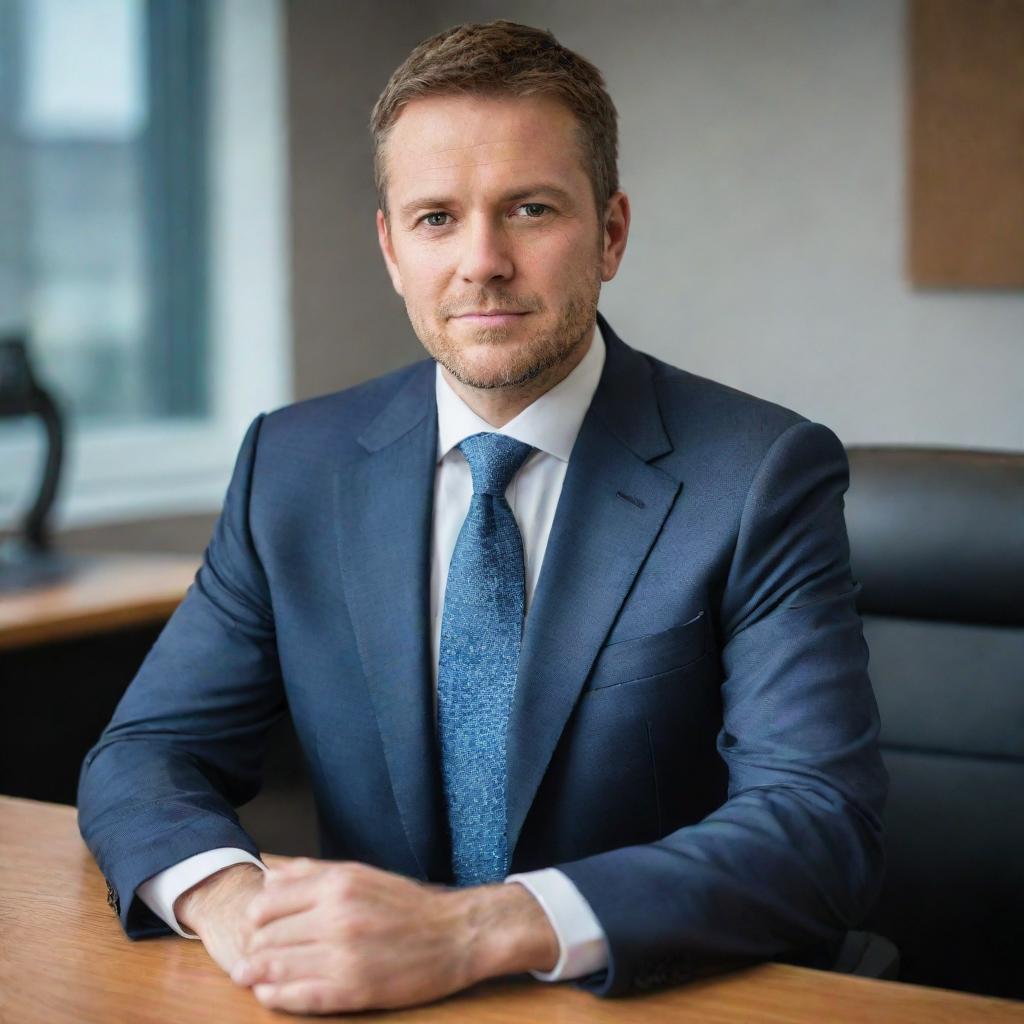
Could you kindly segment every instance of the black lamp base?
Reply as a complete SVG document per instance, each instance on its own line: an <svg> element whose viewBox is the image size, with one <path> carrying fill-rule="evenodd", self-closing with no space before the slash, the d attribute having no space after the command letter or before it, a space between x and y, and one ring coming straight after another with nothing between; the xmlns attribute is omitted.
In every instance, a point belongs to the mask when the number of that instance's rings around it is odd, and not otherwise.
<svg viewBox="0 0 1024 1024"><path fill-rule="evenodd" d="M88 559L53 550L40 550L31 548L18 538L11 538L0 545L0 594L8 594L33 589L39 589L67 582Z"/></svg>

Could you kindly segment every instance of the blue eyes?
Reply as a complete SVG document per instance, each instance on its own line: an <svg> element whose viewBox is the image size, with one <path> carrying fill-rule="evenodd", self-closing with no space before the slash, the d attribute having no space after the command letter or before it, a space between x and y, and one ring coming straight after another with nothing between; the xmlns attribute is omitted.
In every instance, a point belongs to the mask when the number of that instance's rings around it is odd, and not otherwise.
<svg viewBox="0 0 1024 1024"><path fill-rule="evenodd" d="M535 220L543 217L552 210L546 204L536 203L524 203L514 209L516 214L522 213L521 219L530 219ZM450 214L439 211L433 211L422 216L418 222L433 228L441 228L447 226L452 219Z"/></svg>

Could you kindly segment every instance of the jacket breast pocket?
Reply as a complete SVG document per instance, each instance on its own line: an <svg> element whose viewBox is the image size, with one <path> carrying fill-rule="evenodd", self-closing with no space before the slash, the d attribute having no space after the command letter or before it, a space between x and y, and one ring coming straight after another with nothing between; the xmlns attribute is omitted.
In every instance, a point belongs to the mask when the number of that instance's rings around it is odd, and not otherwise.
<svg viewBox="0 0 1024 1024"><path fill-rule="evenodd" d="M599 653L584 691L588 692L679 669L702 658L709 648L706 614L702 611L687 622L657 633L606 644Z"/></svg>

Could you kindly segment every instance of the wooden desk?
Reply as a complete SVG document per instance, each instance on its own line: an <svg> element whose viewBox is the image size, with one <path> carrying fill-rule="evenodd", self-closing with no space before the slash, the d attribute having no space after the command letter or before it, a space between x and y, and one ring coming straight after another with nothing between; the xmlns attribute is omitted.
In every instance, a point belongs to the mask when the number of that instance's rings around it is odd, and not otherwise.
<svg viewBox="0 0 1024 1024"><path fill-rule="evenodd" d="M200 561L192 556L130 555L86 556L71 578L57 585L11 594L0 594L0 650L9 649L162 622L169 618L191 583Z"/></svg>
<svg viewBox="0 0 1024 1024"><path fill-rule="evenodd" d="M175 937L130 943L105 902L105 884L78 835L73 808L0 797L0 1019L4 1024L146 1022L241 1022L286 1020L262 1008L247 990L235 987L207 956L200 944ZM358 1021L441 1022L599 1024L606 1022L687 1022L803 1024L886 1021L895 1024L930 1022L1024 1022L1024 1004L892 983L878 982L780 965L766 965L668 991L620 1000L601 1000L567 985L548 986L525 979L490 983L431 1006L407 1011L360 1015Z"/></svg>

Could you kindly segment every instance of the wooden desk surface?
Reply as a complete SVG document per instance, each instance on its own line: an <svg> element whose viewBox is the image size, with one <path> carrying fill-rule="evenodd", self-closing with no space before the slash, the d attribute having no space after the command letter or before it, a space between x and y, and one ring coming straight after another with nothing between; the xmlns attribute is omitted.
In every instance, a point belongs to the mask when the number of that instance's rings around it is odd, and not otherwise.
<svg viewBox="0 0 1024 1024"><path fill-rule="evenodd" d="M78 834L73 808L0 796L0 1021L21 1024L140 1022L244 1022L286 1020L261 1007L247 990L235 987L207 956L200 943L173 937L131 943L106 904L104 882ZM866 980L781 965L762 966L668 991L620 1000L601 1000L567 985L545 985L525 979L489 983L425 1008L359 1016L359 1021L438 1022L594 1024L641 1021L647 1024L682 1022L805 1024L884 1021L905 1024L927 1022L1024 1022L1024 1004L899 984Z"/></svg>
<svg viewBox="0 0 1024 1024"><path fill-rule="evenodd" d="M71 579L59 584L11 594L0 594L0 650L65 639L128 627L161 622L169 617L183 597L198 568L199 559L191 556L159 555L106 555L85 557Z"/></svg>

